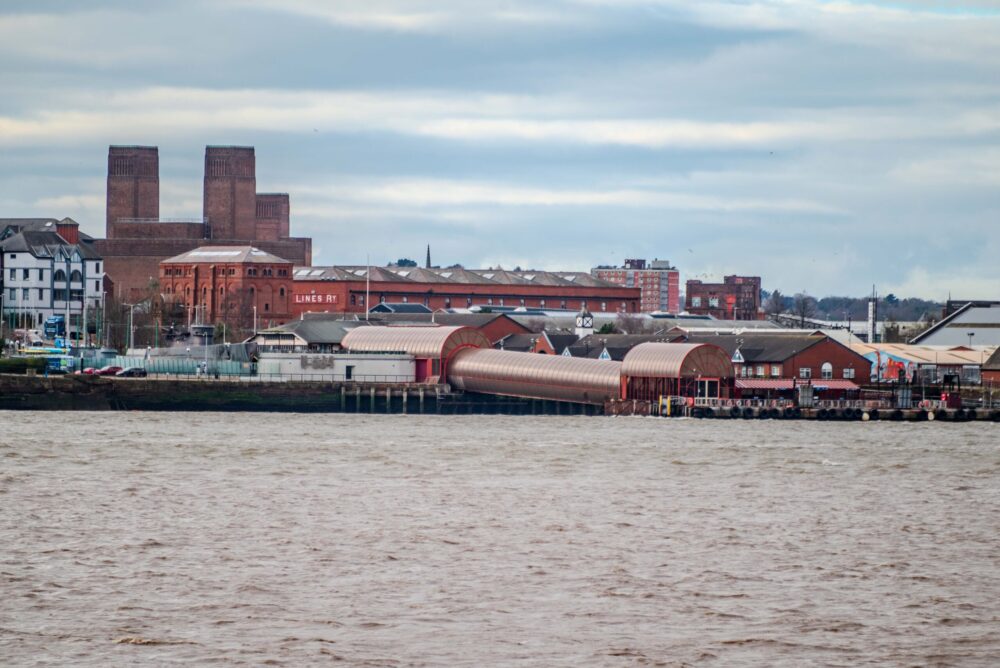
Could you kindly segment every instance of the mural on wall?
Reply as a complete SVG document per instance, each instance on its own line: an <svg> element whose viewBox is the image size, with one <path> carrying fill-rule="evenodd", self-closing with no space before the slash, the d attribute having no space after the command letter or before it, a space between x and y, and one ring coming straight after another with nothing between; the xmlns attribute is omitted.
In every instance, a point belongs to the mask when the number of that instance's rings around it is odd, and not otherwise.
<svg viewBox="0 0 1000 668"><path fill-rule="evenodd" d="M872 364L870 375L872 381L912 382L917 368L916 363L883 351L873 351L864 355Z"/></svg>

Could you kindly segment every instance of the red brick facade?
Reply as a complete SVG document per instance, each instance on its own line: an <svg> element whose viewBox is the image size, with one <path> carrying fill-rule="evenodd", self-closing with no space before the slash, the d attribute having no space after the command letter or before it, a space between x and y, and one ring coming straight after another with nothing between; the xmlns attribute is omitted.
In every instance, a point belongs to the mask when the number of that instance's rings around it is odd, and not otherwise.
<svg viewBox="0 0 1000 668"><path fill-rule="evenodd" d="M723 283L704 283L699 280L688 280L686 284L686 293L685 308L690 314L706 315L725 320L751 320L762 319L760 297L761 281L760 277L733 276L725 276Z"/></svg>
<svg viewBox="0 0 1000 668"><path fill-rule="evenodd" d="M737 378L791 378L816 382L825 379L843 379L852 380L860 384L868 382L872 362L859 353L830 338L824 339L783 360L761 361L746 363L733 362ZM824 372L824 364L829 364L828 375Z"/></svg>
<svg viewBox="0 0 1000 668"><path fill-rule="evenodd" d="M209 323L227 322L231 327L251 328L253 324L253 310L256 305L258 322L261 327L283 323L291 319L290 308L292 297L292 263L270 255L262 258L228 260L222 253L247 249L220 247L203 247L160 263L159 280L165 300L169 303L182 306L190 322L198 320ZM197 257L198 253L204 253L204 260Z"/></svg>
<svg viewBox="0 0 1000 668"><path fill-rule="evenodd" d="M145 146L113 146L109 148L108 165L106 220L106 233L109 238L113 236L112 225L120 219L159 219L159 209L158 147Z"/></svg>
<svg viewBox="0 0 1000 668"><path fill-rule="evenodd" d="M382 301L424 304L432 309L502 306L515 307L579 310L584 305L593 312L618 312L637 313L639 308L639 290L635 288L615 287L576 287L533 285L509 285L430 283L412 283L384 281L373 281L370 285L370 306ZM296 278L291 309L294 318L304 312L365 312L366 283L364 279L329 281Z"/></svg>

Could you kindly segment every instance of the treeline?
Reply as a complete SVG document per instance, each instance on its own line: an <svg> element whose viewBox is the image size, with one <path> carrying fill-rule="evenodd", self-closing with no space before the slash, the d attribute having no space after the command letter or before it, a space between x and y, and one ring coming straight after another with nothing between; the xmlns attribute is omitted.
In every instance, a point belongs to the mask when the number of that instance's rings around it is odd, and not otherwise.
<svg viewBox="0 0 1000 668"><path fill-rule="evenodd" d="M829 296L817 299L804 295L785 295L776 289L774 292L762 291L762 302L768 314L781 313L797 313L803 309L803 297L811 302L808 308L807 317L828 321L866 320L868 316L868 297ZM880 321L888 320L898 322L933 321L941 320L944 303L918 298L899 298L891 293L878 298L878 317Z"/></svg>

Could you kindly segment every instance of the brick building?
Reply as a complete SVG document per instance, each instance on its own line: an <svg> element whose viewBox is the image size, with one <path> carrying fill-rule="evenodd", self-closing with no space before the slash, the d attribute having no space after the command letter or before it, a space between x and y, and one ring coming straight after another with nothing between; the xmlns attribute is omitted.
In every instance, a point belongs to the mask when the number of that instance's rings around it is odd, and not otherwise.
<svg viewBox="0 0 1000 668"><path fill-rule="evenodd" d="M688 280L686 284L686 293L685 308L688 313L699 315L709 315L718 319L733 320L753 320L762 318L760 293L761 289L761 277L736 276L725 276L723 283L705 283L699 280Z"/></svg>
<svg viewBox="0 0 1000 668"><path fill-rule="evenodd" d="M581 272L515 272L500 270L433 269L402 267L378 267L336 266L332 267L296 267L294 278L294 298L291 309L294 317L306 312L366 312L366 300L373 306L381 302L418 303L433 309L480 307L517 307L576 311L585 306L594 312L617 312L638 313L640 289L615 285Z"/></svg>
<svg viewBox="0 0 1000 668"><path fill-rule="evenodd" d="M817 333L793 333L783 332L771 334L761 332L732 335L702 334L688 334L678 340L689 342L710 342L723 348L731 357L737 378L776 379L795 379L799 381L849 380L867 382L872 364L864 355L825 335Z"/></svg>
<svg viewBox="0 0 1000 668"><path fill-rule="evenodd" d="M647 263L646 259L626 259L621 267L600 266L592 269L591 274L596 278L612 283L629 287L637 287L641 290L640 312L660 312L679 313L681 307L679 297L679 271L666 260L662 261L657 259Z"/></svg>
<svg viewBox="0 0 1000 668"><path fill-rule="evenodd" d="M142 299L151 281L157 277L161 261L210 243L216 245L252 246L300 265L311 264L311 239L291 237L289 221L290 208L288 195L283 193L256 193L254 147L208 146L205 152L202 218L164 220L159 217L158 147L144 146L110 146L108 157L106 224L106 239L95 241L95 250L105 258L107 273L114 282L117 295L125 299Z"/></svg>
<svg viewBox="0 0 1000 668"><path fill-rule="evenodd" d="M203 246L162 261L159 266L159 280L166 304L183 309L188 323L199 322L208 324L227 323L229 327L247 328L284 323L291 318L290 311L292 292L292 263L254 247Z"/></svg>

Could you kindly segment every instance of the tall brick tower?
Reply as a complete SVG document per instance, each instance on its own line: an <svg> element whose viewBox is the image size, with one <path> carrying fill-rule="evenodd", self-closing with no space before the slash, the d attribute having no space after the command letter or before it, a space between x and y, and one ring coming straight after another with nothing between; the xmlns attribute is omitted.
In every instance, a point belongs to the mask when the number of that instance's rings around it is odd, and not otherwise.
<svg viewBox="0 0 1000 668"><path fill-rule="evenodd" d="M257 193L256 198L256 241L276 241L290 237L289 222L290 210L288 193Z"/></svg>
<svg viewBox="0 0 1000 668"><path fill-rule="evenodd" d="M217 240L254 240L256 236L257 209L256 202L255 158L254 147L216 146L206 146L205 164L203 214L210 228L210 238Z"/></svg>
<svg viewBox="0 0 1000 668"><path fill-rule="evenodd" d="M106 238L115 238L114 224L124 218L159 219L159 211L158 148L154 146L109 146L106 211Z"/></svg>

